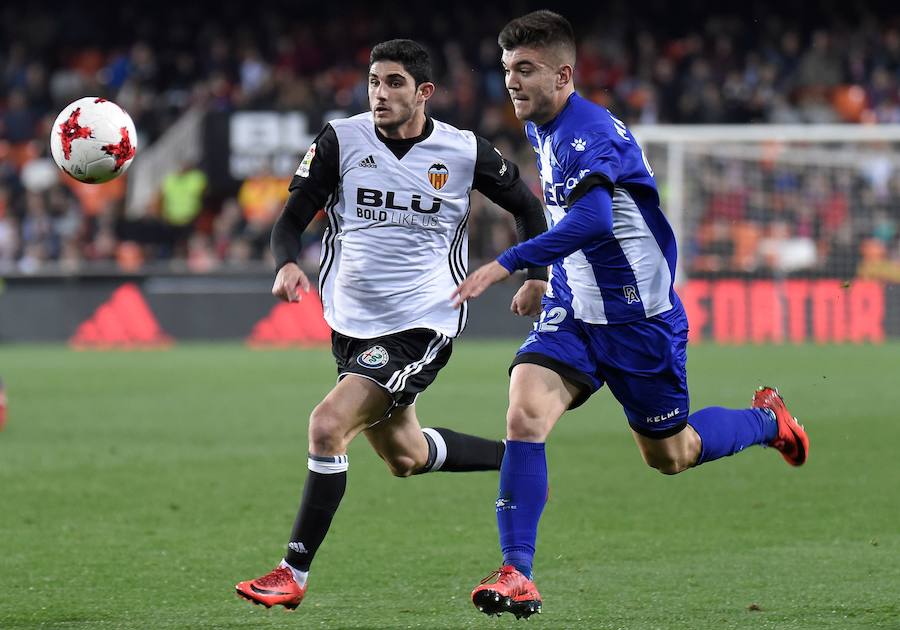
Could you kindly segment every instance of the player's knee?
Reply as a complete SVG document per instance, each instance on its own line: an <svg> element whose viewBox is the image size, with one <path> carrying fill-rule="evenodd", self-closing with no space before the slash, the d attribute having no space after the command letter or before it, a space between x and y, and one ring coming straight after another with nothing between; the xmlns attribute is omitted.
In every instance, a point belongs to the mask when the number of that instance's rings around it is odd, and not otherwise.
<svg viewBox="0 0 900 630"><path fill-rule="evenodd" d="M648 465L665 475L674 475L684 471L691 467L692 464L687 457L681 457L677 455L668 453L660 454L645 455L645 460Z"/></svg>
<svg viewBox="0 0 900 630"><path fill-rule="evenodd" d="M311 452L318 453L325 453L342 452L346 446L342 420L336 410L327 402L324 401L315 407L310 416L308 437Z"/></svg>
<svg viewBox="0 0 900 630"><path fill-rule="evenodd" d="M545 422L536 409L526 406L516 405L510 407L507 413L507 438L518 441L539 442L546 440Z"/></svg>
<svg viewBox="0 0 900 630"><path fill-rule="evenodd" d="M389 470L393 476L401 478L409 477L417 472L421 467L412 457L404 456L395 456L397 457L385 458L384 460Z"/></svg>

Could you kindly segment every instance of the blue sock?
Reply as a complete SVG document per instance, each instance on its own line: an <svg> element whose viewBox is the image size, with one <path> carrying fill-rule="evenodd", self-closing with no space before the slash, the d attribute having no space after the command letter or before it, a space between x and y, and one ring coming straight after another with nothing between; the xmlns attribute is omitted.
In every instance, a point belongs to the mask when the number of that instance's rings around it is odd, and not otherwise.
<svg viewBox="0 0 900 630"><path fill-rule="evenodd" d="M765 409L745 409L737 410L718 407L708 407L691 414L688 419L688 423L697 432L701 439L701 452L696 465L732 455L751 445L768 443L777 436L777 423L773 415Z"/></svg>
<svg viewBox="0 0 900 630"><path fill-rule="evenodd" d="M527 577L531 577L538 523L547 498L548 480L544 443L534 443L508 440L500 471L500 486L496 509L504 565L512 565Z"/></svg>

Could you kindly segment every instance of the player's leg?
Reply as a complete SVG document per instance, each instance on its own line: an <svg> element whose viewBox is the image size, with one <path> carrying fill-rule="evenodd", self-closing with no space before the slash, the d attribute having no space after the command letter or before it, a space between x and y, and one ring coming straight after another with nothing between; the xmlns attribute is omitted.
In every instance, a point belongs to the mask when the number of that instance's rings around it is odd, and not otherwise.
<svg viewBox="0 0 900 630"><path fill-rule="evenodd" d="M500 486L496 510L503 560L502 566L482 581L472 592L473 603L480 611L490 615L510 612L519 617L541 612L542 602L540 594L531 579L538 525L548 494L548 478L545 451L545 440L561 416L582 393L582 387L569 382L556 372L540 365L521 363L513 368L510 385L510 402L507 417L507 447L500 473Z"/></svg>
<svg viewBox="0 0 900 630"><path fill-rule="evenodd" d="M805 430L789 412L776 389L769 387L759 387L754 395L750 409L729 409L721 407L708 407L691 414L688 420L688 426L698 435L699 441L695 466L738 453L753 445L772 446L781 453L786 462L794 466L799 466L806 462L809 449L809 441Z"/></svg>
<svg viewBox="0 0 900 630"><path fill-rule="evenodd" d="M349 374L336 385L310 415L308 473L300 508L292 531L285 561L298 571L308 571L317 550L324 538L345 491L348 466L347 448L351 440L370 423L383 415L390 405L390 399L376 383Z"/></svg>
<svg viewBox="0 0 900 630"><path fill-rule="evenodd" d="M665 474L675 474L695 466L741 452L748 446L759 444L775 447L789 464L797 466L805 463L809 448L808 437L804 429L788 411L781 397L774 388L760 387L754 396L752 408L746 409L729 409L721 407L708 407L691 414L684 429L674 436L662 439L657 439L632 431L645 462Z"/></svg>
<svg viewBox="0 0 900 630"><path fill-rule="evenodd" d="M496 508L504 565L513 565L526 576L531 577L538 523L547 497L547 468L545 452L545 442L555 424L581 393L581 387L571 383L550 368L539 365L523 363L513 367L509 391L509 408L507 414L507 448L501 468L499 495Z"/></svg>
<svg viewBox="0 0 900 630"><path fill-rule="evenodd" d="M391 395L394 404L389 415L366 431L367 437L395 475L402 476L439 470L453 472L499 469L503 454L503 443L498 440L489 440L441 428L421 428L415 414L414 404L418 395L431 385L452 354L452 339L431 329L412 329L380 338L367 343L376 343L378 361L372 360L368 349L346 365L346 370L376 381Z"/></svg>
<svg viewBox="0 0 900 630"><path fill-rule="evenodd" d="M548 482L544 442L564 412L581 404L603 384L596 374L596 364L589 354L581 327L573 318L570 310L552 298L545 297L543 314L539 323L520 348L511 369L507 423L507 445L501 468L499 495L495 505L504 564L472 591L473 604L481 611L489 615L511 612L518 617L540 612L541 598L531 578L538 524L547 498Z"/></svg>
<svg viewBox="0 0 900 630"><path fill-rule="evenodd" d="M611 391L623 405L636 442L646 463L665 474L676 474L694 466L737 453L754 444L773 444L779 434L780 421L775 403L784 403L777 395L760 396L760 402L749 409L704 408L690 415L686 373L687 322L680 304L670 311L652 318L599 331L596 339L605 344L603 369ZM781 415L794 420L785 410ZM617 352L611 351L612 344L616 344Z"/></svg>
<svg viewBox="0 0 900 630"><path fill-rule="evenodd" d="M426 466L429 456L429 446L414 412L414 404L392 412L390 417L383 420L365 430L364 434L375 451L385 462L392 475L400 477L408 477Z"/></svg>
<svg viewBox="0 0 900 630"><path fill-rule="evenodd" d="M389 417L367 429L364 434L380 457L384 460L392 474L399 477L438 471L453 472L463 472L499 469L504 454L504 442L497 440L491 440L457 432L444 428L421 428L416 413L414 404L397 409Z"/></svg>
<svg viewBox="0 0 900 630"><path fill-rule="evenodd" d="M632 434L644 460L647 465L658 470L664 474L675 474L693 466L697 461L701 448L700 437L691 426L685 425L683 429L675 435L665 438L657 438L639 433L632 428Z"/></svg>
<svg viewBox="0 0 900 630"><path fill-rule="evenodd" d="M268 607L279 604L291 609L296 608L303 599L310 566L320 545L323 541L344 494L349 463L346 451L352 438L372 422L382 417L391 404L391 399L380 385L352 374L341 379L310 415L309 436L308 473L301 501L284 560L275 570L260 578L239 583L235 588L240 596Z"/></svg>

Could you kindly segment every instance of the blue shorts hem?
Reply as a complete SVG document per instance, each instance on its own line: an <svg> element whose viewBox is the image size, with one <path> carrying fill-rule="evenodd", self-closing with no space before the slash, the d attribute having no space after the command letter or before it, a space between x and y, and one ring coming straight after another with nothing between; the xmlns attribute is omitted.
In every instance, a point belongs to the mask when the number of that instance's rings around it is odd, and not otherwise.
<svg viewBox="0 0 900 630"><path fill-rule="evenodd" d="M654 430L643 425L635 424L629 422L629 426L637 433L645 437L659 440L674 436L682 431L688 425L687 418L675 425Z"/></svg>

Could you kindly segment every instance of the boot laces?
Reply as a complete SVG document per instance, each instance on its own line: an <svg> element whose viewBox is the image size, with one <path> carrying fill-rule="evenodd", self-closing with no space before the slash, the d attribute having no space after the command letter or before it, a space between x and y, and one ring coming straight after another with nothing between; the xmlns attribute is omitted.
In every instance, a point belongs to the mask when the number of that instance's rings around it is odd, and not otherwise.
<svg viewBox="0 0 900 630"><path fill-rule="evenodd" d="M262 587L269 587L281 585L293 580L293 575L287 567L279 567L268 574L256 580L257 584Z"/></svg>
<svg viewBox="0 0 900 630"><path fill-rule="evenodd" d="M495 578L497 583L504 582L514 582L517 576L516 576L514 571L503 571L502 567L493 571L487 576L481 580L480 584L485 584Z"/></svg>

